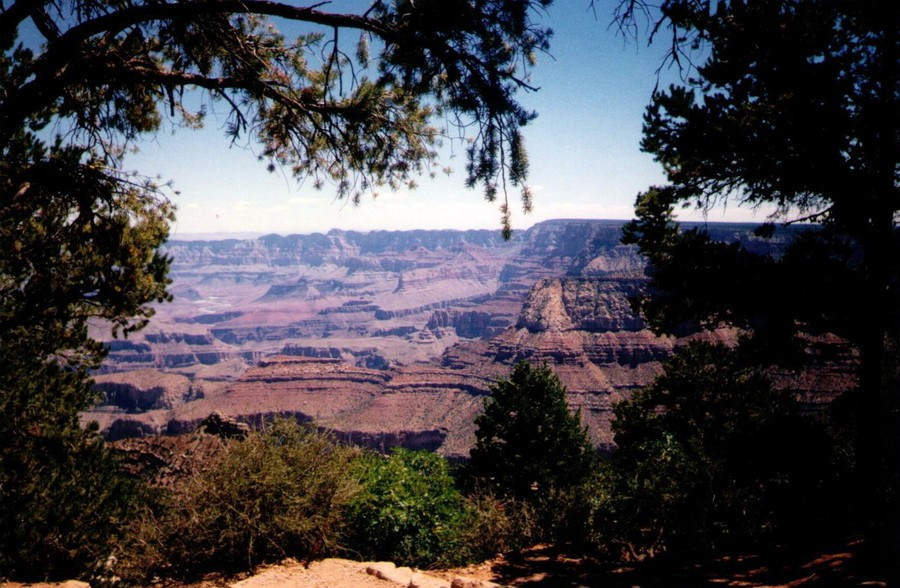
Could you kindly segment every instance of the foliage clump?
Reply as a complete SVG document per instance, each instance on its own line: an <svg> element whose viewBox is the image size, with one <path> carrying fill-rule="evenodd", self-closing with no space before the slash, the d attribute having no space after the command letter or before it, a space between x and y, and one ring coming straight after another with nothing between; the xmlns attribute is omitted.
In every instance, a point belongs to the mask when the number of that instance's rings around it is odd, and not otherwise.
<svg viewBox="0 0 900 588"><path fill-rule="evenodd" d="M825 430L803 415L789 393L773 389L763 372L743 359L741 351L703 343L693 343L677 350L665 366L665 372L649 387L616 405L613 429L618 447L608 468L608 497L599 520L607 545L631 558L672 550L718 548L801 534L808 537L828 525L834 528L836 520L826 515L834 510L835 455Z"/></svg>
<svg viewBox="0 0 900 588"><path fill-rule="evenodd" d="M476 417L476 444L471 453L471 471L484 485L500 495L521 499L530 499L550 491L574 487L589 477L596 459L596 454L580 421L580 413L570 414L565 398L566 389L547 366L535 368L527 362L520 362L514 366L509 379L500 379L490 386L491 396L484 401L484 413Z"/></svg>
<svg viewBox="0 0 900 588"><path fill-rule="evenodd" d="M0 350L0 440L0 569L0 576L35 581L51 578L88 577L98 572L127 529L144 497L141 485L123 473L118 460L93 428L83 429L78 424L77 407L86 408L93 399L91 384L84 371L64 368L54 361L36 362L23 346L3 346Z"/></svg>
<svg viewBox="0 0 900 588"><path fill-rule="evenodd" d="M122 554L119 573L139 582L157 576L192 578L211 572L234 572L248 570L260 564L290 557L306 560L336 552L345 528L345 509L359 489L351 469L359 451L338 445L329 437L286 420L277 420L261 432L251 433L245 440L233 440L210 467L194 474L179 484L162 508L146 512L142 525Z"/></svg>
<svg viewBox="0 0 900 588"><path fill-rule="evenodd" d="M397 448L387 457L369 453L357 462L356 468L364 490L352 500L349 514L353 531L349 546L363 557L390 560L407 565L426 566L438 563L455 563L461 558L461 533L465 520L464 497L456 487L445 458L426 451L413 451Z"/></svg>

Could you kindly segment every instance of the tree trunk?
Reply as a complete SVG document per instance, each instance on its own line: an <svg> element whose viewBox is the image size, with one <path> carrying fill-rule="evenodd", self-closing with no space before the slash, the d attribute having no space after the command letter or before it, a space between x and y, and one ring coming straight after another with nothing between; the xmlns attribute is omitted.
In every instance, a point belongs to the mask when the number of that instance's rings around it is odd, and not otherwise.
<svg viewBox="0 0 900 588"><path fill-rule="evenodd" d="M856 406L857 426L856 457L859 513L867 531L870 555L876 556L888 578L890 586L900 586L900 507L896 498L898 435L896 424L894 389L890 381L892 374L886 368L886 342L894 315L889 288L892 268L893 229L893 212L889 206L883 206L870 232L863 241L864 255L864 307L861 311L860 340L860 375Z"/></svg>

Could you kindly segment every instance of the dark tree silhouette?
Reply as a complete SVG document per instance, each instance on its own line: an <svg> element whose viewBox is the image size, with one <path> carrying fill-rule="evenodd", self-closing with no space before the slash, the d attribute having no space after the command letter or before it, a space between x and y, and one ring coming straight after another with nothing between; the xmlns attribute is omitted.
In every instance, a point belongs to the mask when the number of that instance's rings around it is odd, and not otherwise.
<svg viewBox="0 0 900 588"><path fill-rule="evenodd" d="M749 2L694 2L666 0L657 15L635 0L619 5L626 25L644 13L654 23L653 32L671 31L671 58L684 66L685 82L654 94L645 118L643 147L663 165L671 185L638 196L638 219L630 225L625 239L638 244L649 259L653 293L642 305L654 328L668 331L726 324L752 329L759 349L783 360L784 343L798 331L832 331L854 344L859 350L859 385L854 402L858 424L856 455L861 492L859 505L874 528L895 517L898 505L885 502L898 471L897 386L885 384L885 343L898 334L897 214L900 207L898 148L900 137L898 98L898 29L900 6L896 2L833 0L764 0ZM712 242L703 230L680 232L672 221L674 208L681 205L709 209L723 203L773 207L772 221L821 223L819 229L796 240L783 258L761 258L737 247ZM887 561L900 562L897 540ZM760 237L773 235L768 224L760 229Z"/></svg>
<svg viewBox="0 0 900 588"><path fill-rule="evenodd" d="M654 383L615 406L612 426L618 448L611 458L611 489L605 512L605 540L634 557L669 550L699 550L818 534L828 537L828 531L840 528L840 519L834 516L843 506L834 500L835 460L823 426L803 417L798 404L787 391L773 389L763 369L739 350L697 342L678 348Z"/></svg>

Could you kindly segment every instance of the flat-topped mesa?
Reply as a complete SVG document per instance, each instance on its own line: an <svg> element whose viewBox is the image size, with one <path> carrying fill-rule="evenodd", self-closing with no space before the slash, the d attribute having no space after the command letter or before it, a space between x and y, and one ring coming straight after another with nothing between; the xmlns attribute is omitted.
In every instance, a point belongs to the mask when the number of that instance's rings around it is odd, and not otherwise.
<svg viewBox="0 0 900 588"><path fill-rule="evenodd" d="M328 357L319 357L301 356L286 354L266 357L257 363L257 367L264 368L291 366L303 366L307 368L313 366L315 371L318 371L320 365L341 365L340 358Z"/></svg>
<svg viewBox="0 0 900 588"><path fill-rule="evenodd" d="M295 345L290 344L283 346L280 352L281 356L313 358L320 358L341 359L342 355L342 350L334 347L324 347L304 345ZM270 359L266 357L266 361Z"/></svg>
<svg viewBox="0 0 900 588"><path fill-rule="evenodd" d="M190 267L217 265L223 266L256 264L271 267L288 267L303 264L317 266L328 264L345 265L350 271L369 270L396 271L416 267L415 263L398 263L392 260L382 264L367 256L424 251L462 251L468 246L492 249L507 249L516 245L502 239L498 231L486 230L457 231L451 230L374 231L367 232L333 230L325 234L318 233L302 235L269 235L251 240L230 239L213 241L169 241L164 249L175 258L175 271Z"/></svg>
<svg viewBox="0 0 900 588"><path fill-rule="evenodd" d="M442 300L418 306L410 307L403 307L391 309L385 309L381 308L375 311L374 318L381 321L412 316L424 313L433 310L447 308L453 306L471 305L486 300L489 296L482 294L461 298L457 298Z"/></svg>
<svg viewBox="0 0 900 588"><path fill-rule="evenodd" d="M249 369L242 374L235 385L244 382L248 383L259 382L273 383L282 381L300 383L306 381L325 382L337 387L346 382L363 383L380 386L387 382L389 375L383 371L353 366L343 362L341 358L293 356L280 355L268 357L258 362L257 366Z"/></svg>
<svg viewBox="0 0 900 588"><path fill-rule="evenodd" d="M401 393L443 394L449 391L456 392L464 392L471 395L479 396L488 394L490 384L494 381L493 378L483 376L440 367L424 366L408 366L395 372L385 388L385 392L394 394Z"/></svg>
<svg viewBox="0 0 900 588"><path fill-rule="evenodd" d="M370 315L379 310L378 306L366 300L351 300L343 302L340 306L325 307L317 312L321 315L330 314L361 314Z"/></svg>

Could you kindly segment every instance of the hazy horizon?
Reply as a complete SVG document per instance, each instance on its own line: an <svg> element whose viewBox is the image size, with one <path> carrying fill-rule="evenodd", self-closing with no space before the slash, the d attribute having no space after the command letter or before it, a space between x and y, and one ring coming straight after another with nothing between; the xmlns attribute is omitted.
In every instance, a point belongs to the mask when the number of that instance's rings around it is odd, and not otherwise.
<svg viewBox="0 0 900 588"><path fill-rule="evenodd" d="M481 227L459 228L414 228L392 229L377 228L364 230L334 227L321 231L296 231L290 232L268 231L233 231L172 233L167 241L210 241L233 240L250 240L273 235L281 237L301 235L327 234L335 231L359 233L365 234L380 231L391 232L401 232L424 231L428 232L451 231L457 232L480 231L496 231L499 237L501 231L500 227L486 228ZM580 221L593 222L624 223L632 219L602 218L551 218L541 220L522 227L515 227L513 235L530 230L538 224L552 222L576 222ZM762 219L749 221L739 220L679 220L683 225L690 226L706 224L711 225L757 225L761 223Z"/></svg>

